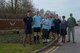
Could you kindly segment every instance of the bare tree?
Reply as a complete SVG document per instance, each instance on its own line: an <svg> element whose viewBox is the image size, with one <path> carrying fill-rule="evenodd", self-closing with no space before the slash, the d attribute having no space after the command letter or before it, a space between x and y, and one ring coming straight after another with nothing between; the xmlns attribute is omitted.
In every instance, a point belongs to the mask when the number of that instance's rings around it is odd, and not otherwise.
<svg viewBox="0 0 80 53"><path fill-rule="evenodd" d="M5 8L5 0L0 0L0 13L4 13L5 11L4 12Z"/></svg>
<svg viewBox="0 0 80 53"><path fill-rule="evenodd" d="M32 4L31 0L10 0L6 1L4 0L0 0L0 14L2 12L3 13L4 12L7 16L11 16L13 17L14 16L17 17L14 15L17 15L17 13L20 17L21 15L20 14L25 14L27 10L31 10L29 9L33 10L34 9ZM14 14L13 16L12 15L13 14ZM4 14L3 15L4 17Z"/></svg>

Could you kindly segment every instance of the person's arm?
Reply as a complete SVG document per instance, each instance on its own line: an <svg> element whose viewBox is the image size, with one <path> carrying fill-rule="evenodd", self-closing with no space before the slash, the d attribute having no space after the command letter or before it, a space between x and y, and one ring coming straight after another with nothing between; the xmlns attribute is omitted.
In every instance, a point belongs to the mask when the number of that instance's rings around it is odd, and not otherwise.
<svg viewBox="0 0 80 53"><path fill-rule="evenodd" d="M27 20L26 21L26 17L24 17L23 20L23 25L25 25Z"/></svg>
<svg viewBox="0 0 80 53"><path fill-rule="evenodd" d="M44 20L43 18L41 21L41 24L43 24Z"/></svg>
<svg viewBox="0 0 80 53"><path fill-rule="evenodd" d="M68 24L69 22L69 17L67 20L67 27L70 25Z"/></svg>
<svg viewBox="0 0 80 53"><path fill-rule="evenodd" d="M26 22L25 16L23 19L23 22Z"/></svg>
<svg viewBox="0 0 80 53"><path fill-rule="evenodd" d="M40 23L42 20L42 16L40 19Z"/></svg>
<svg viewBox="0 0 80 53"><path fill-rule="evenodd" d="M55 18L53 21L53 25L55 26Z"/></svg>
<svg viewBox="0 0 80 53"><path fill-rule="evenodd" d="M50 22L48 20L45 24L46 26L50 26Z"/></svg>
<svg viewBox="0 0 80 53"><path fill-rule="evenodd" d="M74 23L76 27L76 19L74 19Z"/></svg>
<svg viewBox="0 0 80 53"><path fill-rule="evenodd" d="M61 25L61 20L59 18L59 22Z"/></svg>
<svg viewBox="0 0 80 53"><path fill-rule="evenodd" d="M67 20L65 24L66 26L67 29Z"/></svg>
<svg viewBox="0 0 80 53"><path fill-rule="evenodd" d="M33 16L31 20L32 24L33 26L34 24L34 18Z"/></svg>
<svg viewBox="0 0 80 53"><path fill-rule="evenodd" d="M60 29L60 34L61 32L61 20L59 18Z"/></svg>
<svg viewBox="0 0 80 53"><path fill-rule="evenodd" d="M59 18L59 24L61 29L61 20Z"/></svg>
<svg viewBox="0 0 80 53"><path fill-rule="evenodd" d="M35 17L33 15L33 23L35 21Z"/></svg>

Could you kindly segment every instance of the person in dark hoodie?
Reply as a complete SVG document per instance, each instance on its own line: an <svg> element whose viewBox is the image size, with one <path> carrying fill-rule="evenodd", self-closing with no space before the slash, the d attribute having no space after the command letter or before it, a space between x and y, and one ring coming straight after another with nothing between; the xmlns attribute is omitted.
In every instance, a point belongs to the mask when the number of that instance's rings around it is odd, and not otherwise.
<svg viewBox="0 0 80 53"><path fill-rule="evenodd" d="M54 25L54 31L56 35L57 39L57 43L59 40L60 35L59 37L60 33L61 23L61 19L60 21L58 14L55 15L55 20L53 21Z"/></svg>
<svg viewBox="0 0 80 53"><path fill-rule="evenodd" d="M27 14L23 19L24 25L25 35L23 41L23 46L25 46L26 41L28 44L32 44L31 36L32 32L32 24L33 20L31 16L31 12L32 13L30 9L29 11L28 9Z"/></svg>

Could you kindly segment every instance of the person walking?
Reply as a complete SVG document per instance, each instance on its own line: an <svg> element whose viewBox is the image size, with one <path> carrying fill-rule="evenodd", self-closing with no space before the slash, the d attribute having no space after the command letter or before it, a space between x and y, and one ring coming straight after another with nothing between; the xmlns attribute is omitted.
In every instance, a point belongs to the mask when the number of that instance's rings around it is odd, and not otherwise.
<svg viewBox="0 0 80 53"><path fill-rule="evenodd" d="M75 39L74 35L75 37L74 33L75 35L75 30L76 22L75 18L74 18L72 13L70 13L70 16L67 20L68 33L68 41L66 42L70 42L70 37L72 32L72 35L73 43L75 43Z"/></svg>

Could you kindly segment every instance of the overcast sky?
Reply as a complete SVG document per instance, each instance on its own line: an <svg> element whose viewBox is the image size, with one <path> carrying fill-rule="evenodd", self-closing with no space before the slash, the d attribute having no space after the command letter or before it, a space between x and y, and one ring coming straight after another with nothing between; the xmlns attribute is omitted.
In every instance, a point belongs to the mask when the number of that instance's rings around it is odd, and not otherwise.
<svg viewBox="0 0 80 53"><path fill-rule="evenodd" d="M74 16L77 20L80 19L80 0L33 0L33 5L37 8L42 9L43 8L45 10L57 11L55 12L57 13L61 16L64 15L68 18L70 13L73 13Z"/></svg>

